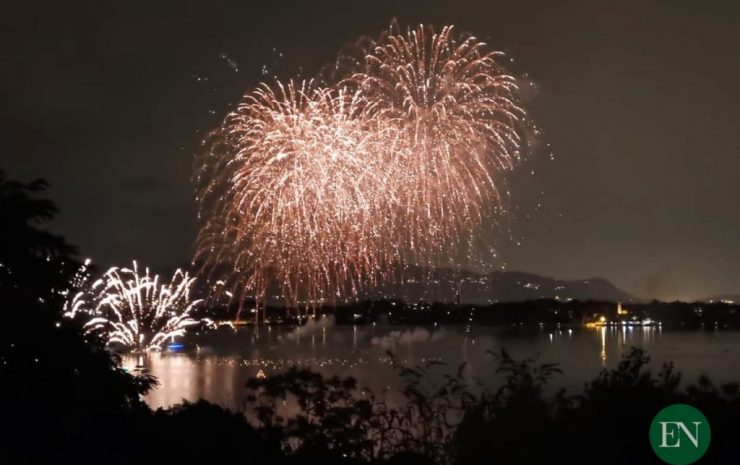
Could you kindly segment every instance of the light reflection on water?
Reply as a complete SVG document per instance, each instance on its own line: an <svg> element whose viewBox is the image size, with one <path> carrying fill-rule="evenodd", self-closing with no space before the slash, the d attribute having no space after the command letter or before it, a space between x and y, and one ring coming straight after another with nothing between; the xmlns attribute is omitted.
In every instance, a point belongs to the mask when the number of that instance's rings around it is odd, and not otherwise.
<svg viewBox="0 0 740 465"><path fill-rule="evenodd" d="M301 331L283 327L241 328L236 331L224 328L216 332L187 340L185 352L124 356L124 367L133 370L138 364L159 379L160 385L145 398L152 407L165 407L187 400L205 399L233 408L242 408L246 381L261 369L268 375L296 366L313 369L327 375L355 376L362 387L368 387L377 393L388 387L398 387L398 378L393 371L389 350L398 362L405 365L419 365L431 361L440 361L447 364L436 369L429 381L431 385L441 379L441 373L455 374L461 363L466 362L463 375L471 386L480 381L487 385L497 385L496 364L489 354L504 348L517 358L535 357L542 362L558 362L565 373L552 379L552 385L578 391L604 367L615 367L623 353L633 346L645 347L651 357L651 368L656 371L665 361L674 361L686 380L694 381L699 374L707 374L716 382L734 381L740 367L740 333L731 331L673 331L652 327L605 327L594 329L514 329L483 327L390 327L318 325Z"/></svg>

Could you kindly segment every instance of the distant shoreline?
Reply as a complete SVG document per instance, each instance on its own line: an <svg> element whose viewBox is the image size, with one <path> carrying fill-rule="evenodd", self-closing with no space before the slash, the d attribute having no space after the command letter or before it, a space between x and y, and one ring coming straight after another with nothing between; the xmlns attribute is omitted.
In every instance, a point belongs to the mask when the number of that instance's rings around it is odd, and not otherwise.
<svg viewBox="0 0 740 465"><path fill-rule="evenodd" d="M409 303L399 300L365 301L334 306L325 305L315 308L253 307L240 311L229 307L212 308L205 311L206 315L212 319L236 326L260 324L297 326L326 317L334 319L332 324L343 325L371 325L375 324L444 326L455 325L499 326L504 327L559 327L564 328L587 327L654 327L694 329L740 329L740 305L721 302L709 303L664 302L634 303L623 305L619 302L597 301L561 301L553 299L542 299L533 301L498 303L483 305L421 302Z"/></svg>

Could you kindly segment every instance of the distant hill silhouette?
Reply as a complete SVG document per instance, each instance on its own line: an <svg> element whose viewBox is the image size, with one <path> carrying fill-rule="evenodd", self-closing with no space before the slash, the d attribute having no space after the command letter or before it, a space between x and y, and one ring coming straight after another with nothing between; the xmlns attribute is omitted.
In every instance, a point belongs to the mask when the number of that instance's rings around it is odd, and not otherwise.
<svg viewBox="0 0 740 465"><path fill-rule="evenodd" d="M398 298L411 302L421 300L432 302L456 302L459 289L461 303L482 304L497 302L512 302L548 298L583 300L601 300L629 302L639 300L602 278L594 278L578 280L561 280L530 273L511 271L496 271L489 274L480 274L468 271L457 272L449 269L420 269L408 271L402 282L385 286L366 295L371 298Z"/></svg>
<svg viewBox="0 0 740 465"><path fill-rule="evenodd" d="M359 293L358 300L378 300L397 299L409 302L425 301L429 302L456 303L459 289L461 303L484 305L497 302L516 302L541 299L580 300L595 300L617 302L637 302L641 300L616 286L604 278L593 278L574 280L563 280L530 273L515 271L496 271L486 274L463 270L459 271L448 268L418 268L406 269L397 283L381 284L378 288ZM280 306L284 304L279 285L274 282L268 291L268 304ZM171 274L174 270L157 270L166 275ZM183 269L190 268L184 264Z"/></svg>

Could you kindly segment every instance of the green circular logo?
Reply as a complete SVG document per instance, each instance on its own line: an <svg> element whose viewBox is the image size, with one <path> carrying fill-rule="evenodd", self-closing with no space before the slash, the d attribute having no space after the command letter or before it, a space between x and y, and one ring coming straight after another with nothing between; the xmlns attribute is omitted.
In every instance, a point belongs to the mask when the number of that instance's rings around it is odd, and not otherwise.
<svg viewBox="0 0 740 465"><path fill-rule="evenodd" d="M670 465L688 465L700 459L708 449L711 439L711 433L710 426L705 416L696 408L686 404L673 404L661 410L655 417L650 425L649 438L652 447L657 456Z"/></svg>

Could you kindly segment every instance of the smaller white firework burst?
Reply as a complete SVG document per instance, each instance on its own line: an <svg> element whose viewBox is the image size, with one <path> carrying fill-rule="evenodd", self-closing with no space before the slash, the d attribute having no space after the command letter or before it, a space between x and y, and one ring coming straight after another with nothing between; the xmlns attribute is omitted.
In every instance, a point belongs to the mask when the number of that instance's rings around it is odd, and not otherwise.
<svg viewBox="0 0 740 465"><path fill-rule="evenodd" d="M109 345L120 346L133 351L160 351L167 342L177 337L183 336L188 327L201 323L192 314L201 301L191 299L190 292L195 279L180 269L176 270L169 283L160 281L160 275L151 275L148 267L140 274L137 262L133 261L133 268L111 268L99 279L91 283L86 282L81 285L80 290L65 306L64 317L75 318L79 313L90 318L84 325L85 333L101 335Z"/></svg>

